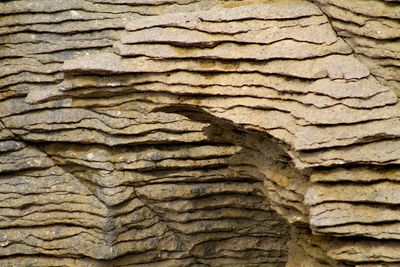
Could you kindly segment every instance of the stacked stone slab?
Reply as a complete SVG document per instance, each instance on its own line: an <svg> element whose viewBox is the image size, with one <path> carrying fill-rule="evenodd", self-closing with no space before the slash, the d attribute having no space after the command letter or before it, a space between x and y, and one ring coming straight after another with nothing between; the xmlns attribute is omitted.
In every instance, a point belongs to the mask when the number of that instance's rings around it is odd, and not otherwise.
<svg viewBox="0 0 400 267"><path fill-rule="evenodd" d="M178 0L131 1L92 0L85 1L10 1L1 4L0 12L11 14L1 18L2 64L8 67L1 70L0 135L1 204L0 217L0 266L54 266L54 258L62 266L280 266L286 261L287 226L271 209L277 212L292 225L288 266L398 266L400 262L398 191L400 176L400 108L396 94L398 79L398 4L394 1L304 1L298 0L229 2Z"/></svg>
<svg viewBox="0 0 400 267"><path fill-rule="evenodd" d="M400 96L400 77L399 73L400 63L400 46L398 40L400 37L400 7L398 1L376 0L363 1L363 0L352 1L340 0L314 0L327 15L328 15L335 30L352 48L358 59L370 68L372 74L383 84L391 88Z"/></svg>
<svg viewBox="0 0 400 267"><path fill-rule="evenodd" d="M379 77L355 56L351 47L336 35L328 19L317 6L305 1L278 1L273 3L247 4L227 8L219 7L206 11L147 17L129 22L119 41L115 43L116 52L64 62L65 79L57 90L48 94L32 94L27 97L32 101L45 101L83 95L110 94L124 94L124 99L132 99L139 93L159 105L159 110L182 113L191 118L212 123L226 129L224 139L244 147L239 157L257 167L257 170L243 170L264 181L262 189L271 202L273 208L295 226L292 231L291 256L287 266L297 266L299 260L304 259L304 266L370 266L387 263L399 264L397 193L400 157L399 140L400 128L398 100L393 90L381 83ZM213 130L209 130L210 138L222 138Z"/></svg>
<svg viewBox="0 0 400 267"><path fill-rule="evenodd" d="M243 162L242 147L233 144L218 136L219 129L205 122L194 121L181 115L154 111L161 106L157 99L141 93L127 94L116 91L77 92L74 96L55 96L58 91L70 77L61 69L65 60L115 51L113 46L120 38L126 23L139 17L179 11L206 9L214 5L215 1L110 1L94 0L90 1L9 1L0 3L0 43L0 85L0 266L204 266L230 265L235 266L283 266L287 259L288 225L271 208L260 188L263 181L244 169L257 169L252 164ZM107 82L112 85L116 77L110 75ZM215 133L213 140L208 137L208 131ZM54 96L55 101L45 100Z"/></svg>

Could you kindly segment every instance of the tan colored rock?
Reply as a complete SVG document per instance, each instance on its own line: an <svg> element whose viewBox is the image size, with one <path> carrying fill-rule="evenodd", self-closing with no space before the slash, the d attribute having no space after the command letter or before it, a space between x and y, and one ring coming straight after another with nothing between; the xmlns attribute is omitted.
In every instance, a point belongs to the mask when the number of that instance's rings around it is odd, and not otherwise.
<svg viewBox="0 0 400 267"><path fill-rule="evenodd" d="M305 203L309 205L317 205L321 203L337 201L361 203L392 204L398 204L400 200L400 195L397 195L399 184L392 182L379 182L381 183L367 184L354 183L352 184L319 184L313 183L307 190L305 197Z"/></svg>
<svg viewBox="0 0 400 267"><path fill-rule="evenodd" d="M94 267L105 266L100 261L92 259L79 259L69 258L51 257L47 256L47 257L42 256L36 257L32 256L27 258L26 256L15 256L13 257L5 257L0 260L0 264L3 264L5 266L16 266L20 265L25 266L34 265L32 266L38 265L36 266L50 267L56 260L60 264L69 267Z"/></svg>
<svg viewBox="0 0 400 267"><path fill-rule="evenodd" d="M399 224L395 222L396 223L389 223L373 225L357 224L353 224L343 225L328 227L317 228L313 229L315 233L323 234L327 235L344 236L352 237L357 236L370 237L376 239L381 239L385 240L387 239L398 240L400 236L399 235Z"/></svg>
<svg viewBox="0 0 400 267"><path fill-rule="evenodd" d="M35 1L22 5L18 3L10 2L2 3L1 6L2 14L25 13L50 13L62 11L75 10L83 10L93 12L103 12L107 11L107 7L109 13L124 13L128 12L135 13L140 11L144 11L143 5L138 7L126 5L115 5L111 6L106 3L93 3L90 1L80 1L74 0L66 2L57 0L50 3L51 5L40 2L35 2ZM112 10L109 8L112 7Z"/></svg>
<svg viewBox="0 0 400 267"><path fill-rule="evenodd" d="M328 253L328 255L335 259L340 260L347 259L353 262L361 263L370 262L383 262L394 263L394 261L397 265L399 261L398 248L399 243L395 241L361 241L356 243L354 242L349 242L342 245L335 249L331 249Z"/></svg>
<svg viewBox="0 0 400 267"><path fill-rule="evenodd" d="M118 0L115 2L114 2L110 0L89 0L90 2L99 3L115 3L119 4L138 5L152 5L171 4L180 4L180 5L192 3L194 1L192 0L154 0L150 1L144 0L139 1L135 0Z"/></svg>
<svg viewBox="0 0 400 267"><path fill-rule="evenodd" d="M253 19L237 21L225 21L220 23L205 21L199 18L192 18L192 14L182 13L178 13L174 14L166 14L162 16L157 16L157 19L150 17L140 17L135 23L127 22L126 29L131 32L146 29L150 29L154 27L177 27L192 30L197 30L202 32L224 34L228 35L248 32L252 30L258 30L278 28L288 28L289 30L293 27L303 26L303 27L319 25L328 23L326 19L322 14L318 16L314 15L310 17L300 17L295 19L285 20L275 20ZM198 12L193 15L195 17Z"/></svg>
<svg viewBox="0 0 400 267"><path fill-rule="evenodd" d="M252 86L272 88L283 93L301 94L312 93L328 96L335 99L352 98L368 98L383 92L388 92L388 97L395 99L393 94L388 88L381 85L372 77L353 82L337 81L336 82L329 79L320 79L314 82L303 81L295 79L291 80L286 79L277 75L264 75L256 73L246 73L239 75L232 73L215 73L201 76L191 72L180 71L178 72L173 72L168 75L163 73L155 74L117 75L111 80L106 77L99 77L87 75L76 75L65 80L59 86L59 90L74 90L82 88L88 88L105 87L109 90L114 87L122 87L121 90L126 89L122 86L138 85L151 82L159 82L172 85L188 85L198 87L218 86L231 86L249 88L246 86Z"/></svg>
<svg viewBox="0 0 400 267"><path fill-rule="evenodd" d="M203 184L202 186L196 185L185 185L179 186L173 184L169 185L152 185L141 187L136 190L138 195L144 197L151 199L169 200L182 199L188 199L203 196L214 195L223 192L227 193L234 192L238 192L242 194L249 194L256 191L253 186L244 184L236 183L232 183L228 185L222 184L217 184L212 187L209 186L209 184Z"/></svg>
<svg viewBox="0 0 400 267"><path fill-rule="evenodd" d="M212 34L199 31L168 27L155 27L125 34L121 37L121 42L124 44L147 43L166 43L181 46L185 46L190 45L204 47L211 47L224 42L245 43L267 44L286 39L292 39L301 42L305 42L321 44L324 43L329 44L334 43L337 39L329 24L324 24L324 26L318 25L292 27L288 29L271 28L256 30L250 30L243 33L238 33L230 35L226 35L215 33Z"/></svg>
<svg viewBox="0 0 400 267"><path fill-rule="evenodd" d="M38 61L33 59L31 60L23 60L7 59L3 59L5 60L0 60L0 61L3 66L7 66L7 67L1 70L0 73L0 77L5 77L14 74L18 74L22 72L28 72L33 73L33 72L50 74L58 72L61 68L61 64L57 63L45 64L43 64Z"/></svg>
<svg viewBox="0 0 400 267"><path fill-rule="evenodd" d="M78 49L88 47L94 48L112 46L112 40L102 39L103 40L87 41L80 40L78 41L66 41L62 44L51 44L47 43L31 44L16 44L18 45L8 44L7 48L3 48L0 54L0 58L11 57L15 57L22 56L26 54L36 53L55 52L65 50Z"/></svg>
<svg viewBox="0 0 400 267"><path fill-rule="evenodd" d="M64 61L63 68L64 72L91 73L100 73L105 72L119 74L125 73L164 72L183 70L196 71L223 72L259 72L267 74L278 74L303 78L323 78L328 77L332 79L338 78L351 79L358 79L367 77L369 73L368 69L353 57L349 56L332 55L324 57L312 59L298 60L277 60L259 63L243 61L237 63L212 60L160 60L143 57L135 58L124 58L112 53L102 53L102 54L80 57L79 61L75 60ZM343 63L339 66L333 64L339 60Z"/></svg>
<svg viewBox="0 0 400 267"><path fill-rule="evenodd" d="M300 168L316 166L323 166L342 165L348 163L352 163L356 162L360 164L385 165L398 163L399 159L396 140L385 140L372 143L360 144L356 146L352 146L339 149L329 149L325 151L307 152L301 152L295 155L300 159L295 161L298 167Z"/></svg>
<svg viewBox="0 0 400 267"><path fill-rule="evenodd" d="M229 22L247 19L271 20L276 19L299 18L323 14L316 7L304 1L294 1L295 5L289 1L285 0L272 4L246 5L246 4L234 6L230 8L224 8L224 12L220 12L220 8L215 8L208 11L187 13L185 14L165 14L157 17L144 17L134 22L133 21L127 24L127 30L131 31L158 26L194 25L201 22L199 20L206 22ZM292 5L290 9L287 9L288 5ZM252 0L248 3L252 4Z"/></svg>
<svg viewBox="0 0 400 267"><path fill-rule="evenodd" d="M0 173L4 173L29 169L38 169L50 167L54 165L53 161L47 157L44 153L37 149L36 148L28 146L16 151L7 152L1 156L0 161Z"/></svg>
<svg viewBox="0 0 400 267"><path fill-rule="evenodd" d="M373 20L366 18L361 27L359 25L357 26L348 23L344 23L339 20L332 21L332 25L336 28L342 31L350 32L357 35L371 37L377 39L385 39L398 38L400 34L399 34L398 30L399 24L396 20L384 20L384 21L377 19L378 20Z"/></svg>
<svg viewBox="0 0 400 267"><path fill-rule="evenodd" d="M357 0L350 3L350 2L343 0L316 0L316 2L323 4L329 4L337 6L348 10L355 11L355 10L359 13L365 15L373 17L379 17L379 16L391 18L399 18L399 12L400 8L396 5L390 4L377 0L370 0L366 3L362 0Z"/></svg>
<svg viewBox="0 0 400 267"><path fill-rule="evenodd" d="M283 266L287 260L288 222L293 225L291 240L292 255L287 265L338 266L399 263L397 197L399 120L398 87L398 47L392 39L398 36L397 6L394 2L373 0L349 2L340 0L296 1L224 1L160 0L150 1L112 0L56 1L49 3L28 0L1 2L0 34L1 54L0 89L0 225L1 266L53 266L54 261L63 266Z"/></svg>
<svg viewBox="0 0 400 267"><path fill-rule="evenodd" d="M273 27L284 28L299 26L308 26L322 24L328 22L322 13L318 15L293 17L289 20L270 19L266 19L265 16L261 18L235 21L236 20L219 22L207 21L200 18L199 15L212 12L213 10L205 12L180 13L172 14L163 14L156 17L147 16L143 16L135 22L129 21L126 25L126 30L133 32L138 30L149 29L155 27L176 27L188 29L194 29L211 33L216 33L233 34L256 29L265 29ZM221 23L223 23L223 28L221 27ZM246 3L252 3L250 1Z"/></svg>
<svg viewBox="0 0 400 267"><path fill-rule="evenodd" d="M309 179L313 182L341 182L339 181L348 182L352 181L355 182L372 182L388 180L389 181L396 181L400 180L400 172L395 168L391 168L383 166L382 168L376 167L372 167L366 168L362 167L348 168L335 168L331 170L322 171L322 170L314 172Z"/></svg>
<svg viewBox="0 0 400 267"><path fill-rule="evenodd" d="M346 39L346 41L354 50L363 63L367 64L371 71L371 73L377 77L381 83L391 88L399 95L399 87L397 83L392 80L392 76L399 76L394 73L392 75L389 69L386 75L386 71L380 67L382 65L381 61L387 61L388 59L393 62L398 61L398 53L399 47L393 40L399 36L399 23L397 18L396 9L398 9L398 5L394 3L381 1L368 1L368 5L359 5L357 1L350 4L343 1L333 1L318 0L317 2L323 10L332 20L332 25L336 30L339 35Z"/></svg>
<svg viewBox="0 0 400 267"><path fill-rule="evenodd" d="M331 265L319 262L314 258L307 253L303 248L291 240L289 243L289 247L290 251L288 261L286 264L286 267L306 267L310 266L321 267L327 267Z"/></svg>
<svg viewBox="0 0 400 267"><path fill-rule="evenodd" d="M325 203L310 207L310 225L316 227L332 226L337 225L355 223L360 223L369 224L391 222L398 220L399 213L397 209L393 209L387 206L360 204L354 203L352 204L344 202L333 202L329 203Z"/></svg>
<svg viewBox="0 0 400 267"><path fill-rule="evenodd" d="M365 122L360 124L336 125L328 127L323 127L309 126L302 128L298 135L294 145L299 149L307 149L337 146L342 146L373 141L378 140L383 137L389 138L400 135L398 132L400 128L396 126L398 123L398 118L391 119Z"/></svg>
<svg viewBox="0 0 400 267"><path fill-rule="evenodd" d="M98 19L98 20L105 19L117 18L125 16L122 14L116 14L105 12L90 12L82 10L77 9L75 10L69 10L57 12L56 16L52 13L34 13L4 14L0 19L0 23L2 27L34 25L36 24L57 23L69 21L80 20L80 21L84 20L88 21Z"/></svg>
<svg viewBox="0 0 400 267"><path fill-rule="evenodd" d="M331 45L318 45L298 42L290 40L285 40L268 45L261 46L257 44L240 45L232 43L224 43L212 48L195 48L187 49L169 45L159 44L155 45L151 44L146 45L140 44L134 44L126 45L118 43L114 44L115 48L121 56L147 56L153 58L168 58L175 59L179 58L183 59L196 57L201 59L238 60L267 60L280 58L287 59L304 59L321 56L325 56L333 53L342 54L348 54L351 52L348 46L340 39Z"/></svg>

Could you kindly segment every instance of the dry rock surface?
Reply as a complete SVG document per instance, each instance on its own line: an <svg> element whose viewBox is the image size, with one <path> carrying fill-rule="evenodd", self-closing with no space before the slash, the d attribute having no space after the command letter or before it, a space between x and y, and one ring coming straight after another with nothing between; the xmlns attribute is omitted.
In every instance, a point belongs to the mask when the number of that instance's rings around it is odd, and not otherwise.
<svg viewBox="0 0 400 267"><path fill-rule="evenodd" d="M108 0L58 1L23 0L0 2L0 205L0 266L56 266L134 266L400 266L400 136L399 72L400 4L395 1L295 0L264 1L158 0Z"/></svg>

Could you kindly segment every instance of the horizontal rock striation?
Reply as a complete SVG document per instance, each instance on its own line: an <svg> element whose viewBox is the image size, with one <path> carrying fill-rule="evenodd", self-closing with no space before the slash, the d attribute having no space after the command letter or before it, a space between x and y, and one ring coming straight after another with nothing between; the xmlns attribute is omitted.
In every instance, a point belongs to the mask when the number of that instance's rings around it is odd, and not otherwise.
<svg viewBox="0 0 400 267"><path fill-rule="evenodd" d="M126 30L114 45L116 52L64 62L66 76L58 90L50 95L29 94L28 99L38 102L81 95L95 95L97 91L130 95L139 93L148 95L155 103L166 106L160 110L182 113L194 119L212 121L221 128L238 127L242 133L233 132L227 139L246 148L246 161L258 167L255 176L264 180L263 190L276 211L297 227L292 232L292 255L288 265L295 263L304 254L311 263L323 265L364 264L382 262L399 262L395 252L397 223L396 210L396 178L388 180L387 176L397 177L399 158L398 150L399 108L397 98L393 90L380 80L367 63L353 54L354 47L337 36L326 16L315 6L307 2L298 2L289 9L284 1L267 5L245 5L224 10L220 8L196 13L183 13L178 16L164 15L136 20L127 24ZM311 226L312 234L303 228ZM373 166L388 165L382 169ZM209 136L215 137L211 130ZM284 13L281 9L291 10Z"/></svg>
<svg viewBox="0 0 400 267"><path fill-rule="evenodd" d="M60 266L226 266L388 266L400 264L398 194L400 175L400 111L397 88L399 73L397 63L398 3L386 1L293 0L232 2L183 0L128 1L88 0L84 1L56 1L45 5L39 1L10 1L0 4L0 13L7 14L0 19L1 62L7 67L0 71L0 184L0 266L52 266L55 257L60 258ZM291 224L290 238L287 223Z"/></svg>
<svg viewBox="0 0 400 267"><path fill-rule="evenodd" d="M400 7L396 1L375 0L365 1L359 0L355 1L335 0L316 0L314 1L329 17L333 27L336 31L352 48L357 58L371 70L371 74L379 81L393 90L400 97L400 79L399 75L400 61L400 47L398 40L400 37L400 21Z"/></svg>
<svg viewBox="0 0 400 267"><path fill-rule="evenodd" d="M0 2L0 43L0 63L3 67L0 74L0 266L218 266L222 265L243 266L283 266L287 259L288 225L271 208L261 189L263 180L249 171L256 168L243 160L242 147L227 142L218 128L207 123L194 121L181 115L154 111L161 106L156 97L140 93L130 94L105 90L79 91L74 95L57 96L58 90L70 81L62 66L65 60L115 51L113 45L120 37L127 22L135 19L163 13L203 9L215 5L214 1L49 1L26 1ZM113 83L115 77L109 76L107 83ZM214 139L209 139L209 132L215 133Z"/></svg>

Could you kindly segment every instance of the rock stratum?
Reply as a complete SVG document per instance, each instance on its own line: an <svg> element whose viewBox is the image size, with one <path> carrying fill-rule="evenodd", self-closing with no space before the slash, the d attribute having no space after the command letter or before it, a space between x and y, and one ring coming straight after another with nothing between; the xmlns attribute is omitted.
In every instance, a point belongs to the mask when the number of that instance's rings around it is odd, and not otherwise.
<svg viewBox="0 0 400 267"><path fill-rule="evenodd" d="M400 5L397 1L369 0L276 0L226 1L204 0L74 0L60 1L23 0L0 2L0 229L0 266L289 266L400 266L400 140L400 43Z"/></svg>

